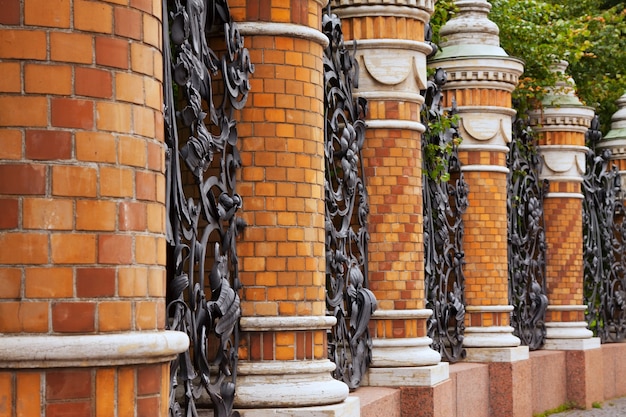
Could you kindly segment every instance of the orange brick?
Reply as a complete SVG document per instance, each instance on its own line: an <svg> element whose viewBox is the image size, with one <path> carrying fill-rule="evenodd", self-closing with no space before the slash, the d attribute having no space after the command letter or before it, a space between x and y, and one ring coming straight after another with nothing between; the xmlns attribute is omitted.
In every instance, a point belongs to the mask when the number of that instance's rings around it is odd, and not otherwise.
<svg viewBox="0 0 626 417"><path fill-rule="evenodd" d="M143 87L143 77L139 75L131 73L117 72L115 75L116 99L119 101L124 101L137 104L144 104Z"/></svg>
<svg viewBox="0 0 626 417"><path fill-rule="evenodd" d="M152 78L144 77L144 83L145 101L146 105L159 112L160 114L163 101L163 91L162 84L158 81Z"/></svg>
<svg viewBox="0 0 626 417"><path fill-rule="evenodd" d="M0 92L17 93L21 93L22 81L20 65L18 62L0 62L0 71L3 75L0 80Z"/></svg>
<svg viewBox="0 0 626 417"><path fill-rule="evenodd" d="M76 230L109 231L115 230L116 226L116 203L112 201L102 200L78 200L76 203Z"/></svg>
<svg viewBox="0 0 626 417"><path fill-rule="evenodd" d="M121 103L116 103L100 102L96 104L96 128L99 130L111 131L125 133L131 133L131 109L130 105Z"/></svg>
<svg viewBox="0 0 626 417"><path fill-rule="evenodd" d="M155 238L151 236L139 236L139 235L135 237L135 262L142 264L148 264L152 265L157 263L157 247L156 249L157 242Z"/></svg>
<svg viewBox="0 0 626 417"><path fill-rule="evenodd" d="M14 30L0 29L0 58L24 59L45 60L47 53L46 33L43 31L21 30Z"/></svg>
<svg viewBox="0 0 626 417"><path fill-rule="evenodd" d="M153 330L157 328L156 311L156 303L151 301L147 301L143 302L137 302L135 309L135 324L138 330Z"/></svg>
<svg viewBox="0 0 626 417"><path fill-rule="evenodd" d="M0 99L0 126L17 126L40 127L47 126L48 102L46 98L34 96L30 97L26 96L2 96ZM0 32L0 40L1 38L1 30Z"/></svg>
<svg viewBox="0 0 626 417"><path fill-rule="evenodd" d="M94 108L93 101L89 100L76 99L72 98L52 98L50 102L51 114L51 121L53 126L71 128L92 129L94 125Z"/></svg>
<svg viewBox="0 0 626 417"><path fill-rule="evenodd" d="M69 230L73 228L73 200L64 199L24 198L23 203L23 228L28 229L59 230Z"/></svg>
<svg viewBox="0 0 626 417"><path fill-rule="evenodd" d="M166 277L165 270L161 268L151 268L148 273L148 296L153 297L164 297L166 289Z"/></svg>
<svg viewBox="0 0 626 417"><path fill-rule="evenodd" d="M113 33L113 13L112 6L102 2L96 2L81 0L75 0L73 9L74 11L74 27L76 29L88 32ZM97 19L93 17L97 15Z"/></svg>
<svg viewBox="0 0 626 417"><path fill-rule="evenodd" d="M77 166L52 166L52 191L53 195L90 197L95 197L97 192L97 174L95 169L89 167Z"/></svg>
<svg viewBox="0 0 626 417"><path fill-rule="evenodd" d="M164 232L165 224L165 208L163 204L159 203L147 203L147 225L148 231L157 233Z"/></svg>
<svg viewBox="0 0 626 417"><path fill-rule="evenodd" d="M70 28L70 0L59 0L52 2L44 0L27 0L24 5L24 24L30 26L42 26L64 28Z"/></svg>
<svg viewBox="0 0 626 417"><path fill-rule="evenodd" d="M70 268L27 268L25 272L25 296L29 298L67 298L73 296L73 270Z"/></svg>
<svg viewBox="0 0 626 417"><path fill-rule="evenodd" d="M2 129L0 132L0 159L11 160L22 159L22 133L20 130ZM2 71L1 66L0 67L0 71Z"/></svg>
<svg viewBox="0 0 626 417"><path fill-rule="evenodd" d="M87 264L96 262L96 239L94 235L90 234L76 234L60 233L51 235L51 254L52 262L56 264Z"/></svg>
<svg viewBox="0 0 626 417"><path fill-rule="evenodd" d="M131 330L132 326L131 322L132 316L131 301L106 301L98 303L98 330L106 332L113 331L118 331Z"/></svg>
<svg viewBox="0 0 626 417"><path fill-rule="evenodd" d="M132 268L120 268L118 276L118 289L120 297L145 297L148 292L148 270L143 267L134 267Z"/></svg>
<svg viewBox="0 0 626 417"><path fill-rule="evenodd" d="M22 282L22 270L19 268L0 268L0 281L2 284L0 287L0 299L20 298L21 294Z"/></svg>
<svg viewBox="0 0 626 417"><path fill-rule="evenodd" d="M157 48L160 48L162 41L162 37L161 30L162 26L155 16L148 14L143 14L143 41Z"/></svg>
<svg viewBox="0 0 626 417"><path fill-rule="evenodd" d="M115 411L114 408L116 399L115 387L116 375L115 369L103 368L96 369L96 392L95 396L96 408L96 417L107 417L115 415Z"/></svg>
<svg viewBox="0 0 626 417"><path fill-rule="evenodd" d="M7 248L11 248L11 250L4 250L0 251L0 264L44 264L48 263L48 237L46 234L34 233L0 233L0 247Z"/></svg>
<svg viewBox="0 0 626 417"><path fill-rule="evenodd" d="M134 368L128 367L119 368L118 376L117 395L118 417L134 417L135 403L135 372Z"/></svg>
<svg viewBox="0 0 626 417"><path fill-rule="evenodd" d="M126 235L100 235L98 241L98 262L105 264L131 264L133 257L133 241L132 236Z"/></svg>
<svg viewBox="0 0 626 417"><path fill-rule="evenodd" d="M129 169L110 167L100 167L100 196L119 197L132 197L134 194L134 178L133 171Z"/></svg>
<svg viewBox="0 0 626 417"><path fill-rule="evenodd" d="M68 62L90 64L93 62L93 57L92 36L86 34L74 33L50 32L50 56L53 61L62 62Z"/></svg>
<svg viewBox="0 0 626 417"><path fill-rule="evenodd" d="M101 132L81 131L77 131L75 134L76 158L82 161L107 162L113 163L117 161L116 150L116 142L115 137L111 134Z"/></svg>
<svg viewBox="0 0 626 417"><path fill-rule="evenodd" d="M7 333L32 332L39 333L48 331L48 303L44 302L0 302L0 332Z"/></svg>
<svg viewBox="0 0 626 417"><path fill-rule="evenodd" d="M31 372L19 371L16 376L16 416L35 416L40 414L41 406L41 387L40 372Z"/></svg>
<svg viewBox="0 0 626 417"><path fill-rule="evenodd" d="M157 126L155 121L156 121L155 111L152 108L140 106L132 106L133 124L133 132L139 135L151 138L155 137L155 130Z"/></svg>
<svg viewBox="0 0 626 417"><path fill-rule="evenodd" d="M115 34L120 36L132 38L138 40L141 38L142 28L141 26L142 22L142 16L140 12L131 8L119 7L114 7L114 20ZM127 4L127 2L119 3L120 4Z"/></svg>

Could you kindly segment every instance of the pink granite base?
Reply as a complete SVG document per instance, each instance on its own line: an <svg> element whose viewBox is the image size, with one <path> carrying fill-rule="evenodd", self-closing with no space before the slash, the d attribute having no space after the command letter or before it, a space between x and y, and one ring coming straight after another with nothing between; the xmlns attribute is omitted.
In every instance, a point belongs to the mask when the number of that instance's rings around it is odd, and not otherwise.
<svg viewBox="0 0 626 417"><path fill-rule="evenodd" d="M459 417L489 417L489 368L487 364L473 363L458 363L450 366L450 378L453 382L454 391L453 394L455 412L450 416Z"/></svg>
<svg viewBox="0 0 626 417"><path fill-rule="evenodd" d="M532 370L532 410L533 414L538 414L550 409L553 409L567 402L566 377L566 356L564 351L541 351L535 351L530 353L530 357Z"/></svg>
<svg viewBox="0 0 626 417"><path fill-rule="evenodd" d="M604 380L604 398L609 399L626 396L626 343L611 343L602 345Z"/></svg>
<svg viewBox="0 0 626 417"><path fill-rule="evenodd" d="M579 351L566 351L567 383L567 392L568 400L583 408L589 409L595 401L600 402L604 400L604 386L603 377L604 372L602 348Z"/></svg>
<svg viewBox="0 0 626 417"><path fill-rule="evenodd" d="M372 387L361 387L349 395L358 397L360 401L360 417L380 417L384 416L395 417L400 417L400 390L396 388Z"/></svg>
<svg viewBox="0 0 626 417"><path fill-rule="evenodd" d="M455 401L452 395L453 389L453 382L449 379L431 387L404 387L400 388L401 396L401 417L448 417L453 416L454 405Z"/></svg>
<svg viewBox="0 0 626 417"><path fill-rule="evenodd" d="M532 415L532 372L530 360L525 360L521 361L504 363L489 363L489 369L490 385L489 389L490 397L490 416L496 416L519 417L527 417Z"/></svg>

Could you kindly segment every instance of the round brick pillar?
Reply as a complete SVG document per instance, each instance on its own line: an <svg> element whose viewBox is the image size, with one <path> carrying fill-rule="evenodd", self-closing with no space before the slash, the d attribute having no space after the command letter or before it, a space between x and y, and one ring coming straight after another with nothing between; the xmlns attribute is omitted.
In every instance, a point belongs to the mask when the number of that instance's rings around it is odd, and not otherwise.
<svg viewBox="0 0 626 417"><path fill-rule="evenodd" d="M420 120L420 109L424 99L419 91L427 89L426 57L433 49L424 41L425 27L434 9L434 2L429 0L414 2L366 0L361 2L341 1L332 9L340 17L347 48L351 50L356 42L356 56L360 69L359 87L353 93L368 100L367 131L362 153L370 206L369 227L369 287L376 295L378 308L372 317L372 364L363 383L372 386L432 386L448 378L448 364L441 362L441 355L429 347L432 341L426 334L426 321L433 313L425 306L421 135L425 129Z"/></svg>
<svg viewBox="0 0 626 417"><path fill-rule="evenodd" d="M583 196L581 188L586 165L585 135L594 116L594 110L581 104L575 94L573 80L559 81L543 100L542 108L531 112L531 124L539 136L539 148L543 163L540 178L549 180L549 189L544 201L544 212L546 239L546 291L549 301L546 319L546 340L543 349L570 350L584 350L599 347L599 338L592 338L592 332L587 329L583 289L584 272L583 259ZM554 72L564 73L569 63L562 61L553 67Z"/></svg>
<svg viewBox="0 0 626 417"><path fill-rule="evenodd" d="M316 0L298 0L287 2L250 0L231 4L231 13L245 39L255 71L252 77L249 97L238 123L242 164L238 190L243 200L242 215L248 224L244 237L238 245L240 276L243 285L240 351L235 404L242 416L255 417L278 407L291 416L310 415L312 408L321 407L330 415L355 413L354 399L348 399L347 385L330 377L335 365L328 358L326 333L336 322L335 318L326 316L325 268L324 143L323 51L329 41L321 31L323 2Z"/></svg>
<svg viewBox="0 0 626 417"><path fill-rule="evenodd" d="M499 44L499 28L487 18L492 5L484 0L457 0L458 13L442 27L440 34L443 38L442 49L430 63L433 68L441 67L447 71L448 81L443 87L444 103L449 106L456 102L460 119L460 133L462 140L458 150L465 179L469 187L469 206L464 214L465 284L466 309L464 345L468 361L507 362L528 358L528 348L519 346L521 341L512 334L513 329L510 325L510 314L513 308L508 300L507 221L507 175L506 156L512 133L512 118L516 112L511 108L511 95L523 70L523 65L519 60L509 57Z"/></svg>
<svg viewBox="0 0 626 417"><path fill-rule="evenodd" d="M3 1L0 32L0 149L0 292L0 409L3 415L19 416L102 415L133 416L137 415L168 416L169 361L189 345L186 334L165 331L165 193L162 109L161 7L159 1L68 1Z"/></svg>

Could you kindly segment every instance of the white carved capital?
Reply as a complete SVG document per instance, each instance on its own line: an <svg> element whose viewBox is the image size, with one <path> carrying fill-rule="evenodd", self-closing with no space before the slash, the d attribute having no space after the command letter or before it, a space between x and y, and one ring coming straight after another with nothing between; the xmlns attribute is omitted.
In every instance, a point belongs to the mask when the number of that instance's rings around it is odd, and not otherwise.
<svg viewBox="0 0 626 417"><path fill-rule="evenodd" d="M540 155L544 162L542 168L540 175L540 179L545 179L561 181L568 181L581 182L586 168L586 154L589 148L582 146L554 145L540 145Z"/></svg>
<svg viewBox="0 0 626 417"><path fill-rule="evenodd" d="M461 119L459 127L461 137L463 138L462 147L475 145L492 146L496 151L510 143L512 136L512 118L515 113L512 109L494 107L462 106L458 108L458 112Z"/></svg>
<svg viewBox="0 0 626 417"><path fill-rule="evenodd" d="M420 104L424 101L419 91L426 89L427 82L426 71L426 56L431 50L430 46L422 42L382 39L376 40L362 40L357 42L357 50L356 57L361 69L359 76L359 87L356 92L359 96L372 100L394 100L414 102ZM352 47L352 42L345 42L348 48Z"/></svg>

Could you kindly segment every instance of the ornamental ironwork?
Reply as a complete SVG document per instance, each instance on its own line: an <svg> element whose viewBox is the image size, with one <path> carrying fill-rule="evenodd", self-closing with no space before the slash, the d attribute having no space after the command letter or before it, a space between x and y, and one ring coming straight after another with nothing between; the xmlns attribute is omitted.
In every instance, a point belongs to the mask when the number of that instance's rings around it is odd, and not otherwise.
<svg viewBox="0 0 626 417"><path fill-rule="evenodd" d="M328 334L328 356L337 366L332 376L344 382L352 389L357 388L371 361L371 338L368 328L370 318L377 306L375 296L367 287L368 232L367 225L369 211L368 198L363 170L361 153L365 137L366 100L362 98L353 99L352 88L358 88L358 66L353 53L347 50L343 42L340 19L330 12L330 5L323 15L322 28L329 41L323 57L325 92L324 100L325 120L325 177L326 281L327 297L326 301L328 313L337 318L337 323Z"/></svg>
<svg viewBox="0 0 626 417"><path fill-rule="evenodd" d="M513 138L509 146L509 152L507 156L507 165L509 169L507 209L508 215L508 228L509 302L514 307L511 317L511 325L514 329L514 333L531 351L541 348L545 342L546 332L545 319L548 303L548 299L545 292L546 281L546 242L543 203L548 184L547 180L540 181L541 161L539 156L537 140L526 120L519 118L513 123Z"/></svg>
<svg viewBox="0 0 626 417"><path fill-rule="evenodd" d="M207 395L216 416L225 417L239 415L232 410L235 391L240 304L236 237L241 234L246 223L236 214L242 205L242 198L236 193L235 174L241 163L237 147L237 132L233 112L244 107L250 86L248 77L253 71L242 37L232 20L225 0L202 1L198 0L163 0L164 68L164 111L166 155L167 255L167 328L187 333L191 349L178 355L171 365L170 416L197 416L199 408L205 406ZM209 40L220 46L212 50Z"/></svg>
<svg viewBox="0 0 626 417"><path fill-rule="evenodd" d="M599 154L595 152L595 146L602 138L597 115L587 133L587 142L590 149L587 154L587 169L583 181L583 236L584 258L584 295L587 306L586 319L591 330L604 342L618 342L626 339L626 225L625 216L626 212L623 202L619 171L610 161L610 150L604 150Z"/></svg>
<svg viewBox="0 0 626 417"><path fill-rule="evenodd" d="M425 101L421 110L422 121L426 126L422 141L423 168L424 244L424 258L427 307L434 312L428 322L428 336L433 340L432 348L441 353L443 359L450 362L455 362L465 357L465 351L463 347L465 308L465 280L463 268L465 261L463 246L464 224L462 217L468 206L468 197L469 187L464 179L458 154L459 136L455 102L449 112L443 110L441 90L447 79L445 71L439 68L429 80L427 89L423 94Z"/></svg>

